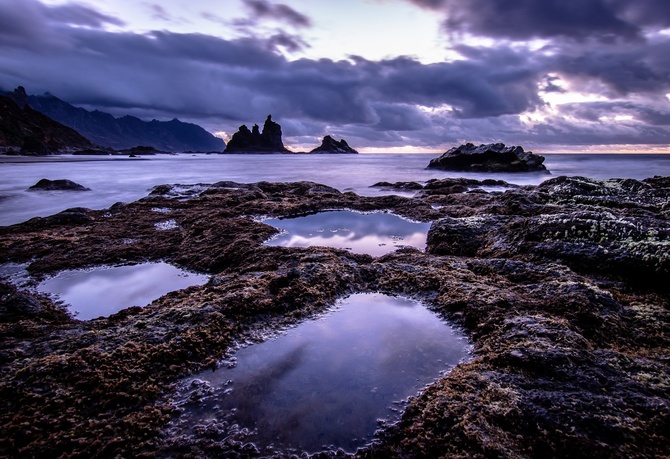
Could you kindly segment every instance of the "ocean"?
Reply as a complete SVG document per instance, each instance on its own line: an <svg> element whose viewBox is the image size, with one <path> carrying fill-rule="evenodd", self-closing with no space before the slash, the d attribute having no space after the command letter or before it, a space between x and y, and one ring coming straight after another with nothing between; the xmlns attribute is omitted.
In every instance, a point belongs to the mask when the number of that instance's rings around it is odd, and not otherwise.
<svg viewBox="0 0 670 459"><path fill-rule="evenodd" d="M482 180L487 178L498 179L521 185L534 185L553 177L564 175L597 178L627 178L642 179L659 175L670 176L670 155L648 154L545 154L545 164L550 173L460 173L425 169L430 160L438 154L416 154L304 155L213 155L196 154L160 155L141 158L61 156L40 158L0 157L0 225L11 225L38 216L47 216L72 207L85 207L93 209L104 209L117 202L130 202L147 195L154 186L162 184L175 184L212 183L225 180L247 183L262 181L312 181L328 185L343 191L352 191L362 195L379 195L391 192L369 187L378 182L415 181L424 182L428 180L450 177L464 177ZM72 180L91 189L85 192L65 191L35 192L26 190L42 178Z"/></svg>

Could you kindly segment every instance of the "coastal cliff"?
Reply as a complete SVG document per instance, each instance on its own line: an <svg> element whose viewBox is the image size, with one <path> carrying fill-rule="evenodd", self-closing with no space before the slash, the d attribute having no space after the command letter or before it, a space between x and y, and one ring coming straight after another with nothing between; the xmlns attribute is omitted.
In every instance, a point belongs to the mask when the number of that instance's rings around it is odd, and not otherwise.
<svg viewBox="0 0 670 459"><path fill-rule="evenodd" d="M74 130L33 109L26 103L20 102L27 98L24 88L20 87L11 93L12 97L0 96L0 148L2 152L26 155L41 156L60 153L71 153L81 150L103 150Z"/></svg>
<svg viewBox="0 0 670 459"><path fill-rule="evenodd" d="M24 101L33 109L75 130L98 145L116 150L122 150L140 146L149 146L159 151L172 152L197 151L206 152L219 152L225 148L225 142L196 124L184 122L176 118L169 121L152 120L148 121L129 115L117 117L99 110L90 111L73 105L49 93L39 95L26 95Z"/></svg>

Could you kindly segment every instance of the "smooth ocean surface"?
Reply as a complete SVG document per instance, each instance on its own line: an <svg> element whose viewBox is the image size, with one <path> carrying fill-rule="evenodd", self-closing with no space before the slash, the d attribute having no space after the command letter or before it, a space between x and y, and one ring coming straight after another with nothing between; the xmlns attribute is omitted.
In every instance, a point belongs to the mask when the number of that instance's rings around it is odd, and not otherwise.
<svg viewBox="0 0 670 459"><path fill-rule="evenodd" d="M595 178L630 178L641 179L658 175L670 175L670 155L590 155L586 154L546 155L545 164L551 173L459 173L425 169L434 154L291 155L203 155L180 154L151 156L143 158L62 156L42 158L0 157L0 225L7 225L21 222L36 216L47 216L71 207L106 208L117 202L130 202L145 196L155 185L179 183L185 184L214 182L228 180L247 183L261 181L294 181L309 180L332 186L342 191L352 191L364 195L377 195L390 193L370 186L379 181L426 181L433 178L464 177L479 179L494 178L522 185L539 183L549 178L562 175L577 175ZM55 191L47 192L26 191L42 178L55 179L69 179L92 189L87 192Z"/></svg>

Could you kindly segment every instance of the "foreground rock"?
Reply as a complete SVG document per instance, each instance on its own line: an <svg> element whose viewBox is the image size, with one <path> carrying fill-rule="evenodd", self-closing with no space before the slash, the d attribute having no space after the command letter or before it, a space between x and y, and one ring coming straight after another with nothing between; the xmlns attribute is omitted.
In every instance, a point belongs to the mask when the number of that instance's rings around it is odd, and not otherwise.
<svg viewBox="0 0 670 459"><path fill-rule="evenodd" d="M270 115L268 115L261 133L257 124L254 125L251 132L246 125L240 126L239 130L232 136L225 149L224 153L283 153L290 152L283 144L281 126L272 120Z"/></svg>
<svg viewBox="0 0 670 459"><path fill-rule="evenodd" d="M428 168L456 171L483 172L516 172L545 171L546 167L543 164L545 158L526 151L520 146L507 147L501 143L481 145L477 146L469 143L452 148L441 156L430 161Z"/></svg>
<svg viewBox="0 0 670 459"><path fill-rule="evenodd" d="M45 179L41 179L34 185L28 188L29 191L52 191L56 190L69 191L90 191L90 188L85 187L77 183L67 179L59 179L55 180Z"/></svg>
<svg viewBox="0 0 670 459"><path fill-rule="evenodd" d="M320 146L310 151L310 153L317 153L340 154L358 154L358 151L350 147L347 142L343 138L339 141L336 140L329 135L325 135Z"/></svg>
<svg viewBox="0 0 670 459"><path fill-rule="evenodd" d="M171 436L170 421L180 413L171 402L181 378L214 365L238 344L321 312L346 293L375 291L424 298L436 312L457 322L468 333L474 346L474 358L439 379L410 402L400 422L381 431L376 444L355 454L362 458L407 457L664 457L670 440L670 359L670 291L666 283L670 273L670 178L658 177L641 181L557 177L538 186L518 187L495 183L505 191L486 192L484 182L452 179L382 185L389 188L411 186L417 196L362 197L310 182L160 186L144 199L98 211L79 208L0 229L0 259L25 264L35 278L62 270L96 265L164 260L214 276L208 284L165 295L145 308L133 307L111 316L86 322L75 321L49 299L0 281L0 455L10 457L231 457L286 456L285 452L258 451L246 443L243 431L205 419L192 436ZM377 258L325 247L291 248L265 246L261 243L278 231L253 217L298 215L327 209L384 210L422 221L433 221L426 252L408 248ZM168 218L175 222L168 231L157 229ZM333 451L319 457L338 456Z"/></svg>

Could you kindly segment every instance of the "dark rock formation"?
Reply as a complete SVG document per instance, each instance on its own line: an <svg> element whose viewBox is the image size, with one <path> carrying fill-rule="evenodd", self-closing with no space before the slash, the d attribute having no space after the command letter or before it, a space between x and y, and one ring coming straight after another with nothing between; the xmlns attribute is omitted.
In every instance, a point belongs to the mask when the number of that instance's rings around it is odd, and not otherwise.
<svg viewBox="0 0 670 459"><path fill-rule="evenodd" d="M172 435L170 425L180 411L171 403L184 377L214 366L240 344L326 311L338 298L351 293L378 291L424 299L438 314L457 322L471 339L474 358L447 373L409 401L401 420L382 429L373 444L352 454L358 458L504 457L509 458L558 457L633 458L667 457L669 443L670 331L670 178L596 180L580 177L556 177L537 186L514 187L496 182L507 191L472 191L486 183L459 179L431 180L411 198L396 196L365 197L309 182L159 186L146 198L104 210L74 209L0 229L0 260L29 264L28 271L36 278L65 269L163 260L213 275L210 283L165 295L145 308L130 308L109 317L86 322L75 321L51 300L0 281L0 431L0 457L299 457L303 451L256 450L243 429L225 422L225 409L186 434ZM426 252L407 248L376 258L327 247L289 248L263 245L277 230L252 218L259 215L281 217L335 209L393 212L415 220L432 221ZM155 226L166 218L156 208L168 209L179 227L159 232ZM328 450L317 457L344 457L342 451Z"/></svg>
<svg viewBox="0 0 670 459"><path fill-rule="evenodd" d="M285 153L290 152L283 144L281 126L272 120L269 114L263 126L262 132L259 131L258 125L254 125L251 132L246 125L240 126L238 131L233 135L225 149L224 153Z"/></svg>
<svg viewBox="0 0 670 459"><path fill-rule="evenodd" d="M347 142L343 138L339 141L336 140L329 135L326 135L323 139L321 145L309 152L312 153L317 153L340 154L358 154L358 151L350 147Z"/></svg>
<svg viewBox="0 0 670 459"><path fill-rule="evenodd" d="M132 156L153 155L163 153L167 153L169 152L162 151L150 146L137 146L131 148L120 150L119 153L127 154Z"/></svg>
<svg viewBox="0 0 670 459"><path fill-rule="evenodd" d="M452 148L441 156L430 161L428 168L456 171L475 172L514 172L545 171L547 167L543 166L544 157L529 152L525 152L522 147L518 146L507 147L501 143L474 146L471 142L457 147Z"/></svg>
<svg viewBox="0 0 670 459"><path fill-rule="evenodd" d="M117 150L129 148L139 145L147 145L161 151L176 152L190 151L219 152L225 148L225 142L197 125L174 119L166 122L154 120L148 122L132 116L115 117L107 113L96 110L90 111L76 107L48 93L38 96L34 95L18 94L14 91L12 98L20 104L28 105L35 110L75 130L98 145Z"/></svg>
<svg viewBox="0 0 670 459"><path fill-rule="evenodd" d="M77 191L90 191L90 189L70 180L66 179L48 180L50 179L41 179L34 185L27 189L30 191L52 191L56 190Z"/></svg>
<svg viewBox="0 0 670 459"><path fill-rule="evenodd" d="M5 150L11 150L27 155L46 155L54 153L70 153L84 149L96 150L100 148L74 130L57 122L39 112L34 110L23 101L27 98L24 88L20 87L11 93L12 97L0 96L0 146ZM15 101L19 101L20 105Z"/></svg>

